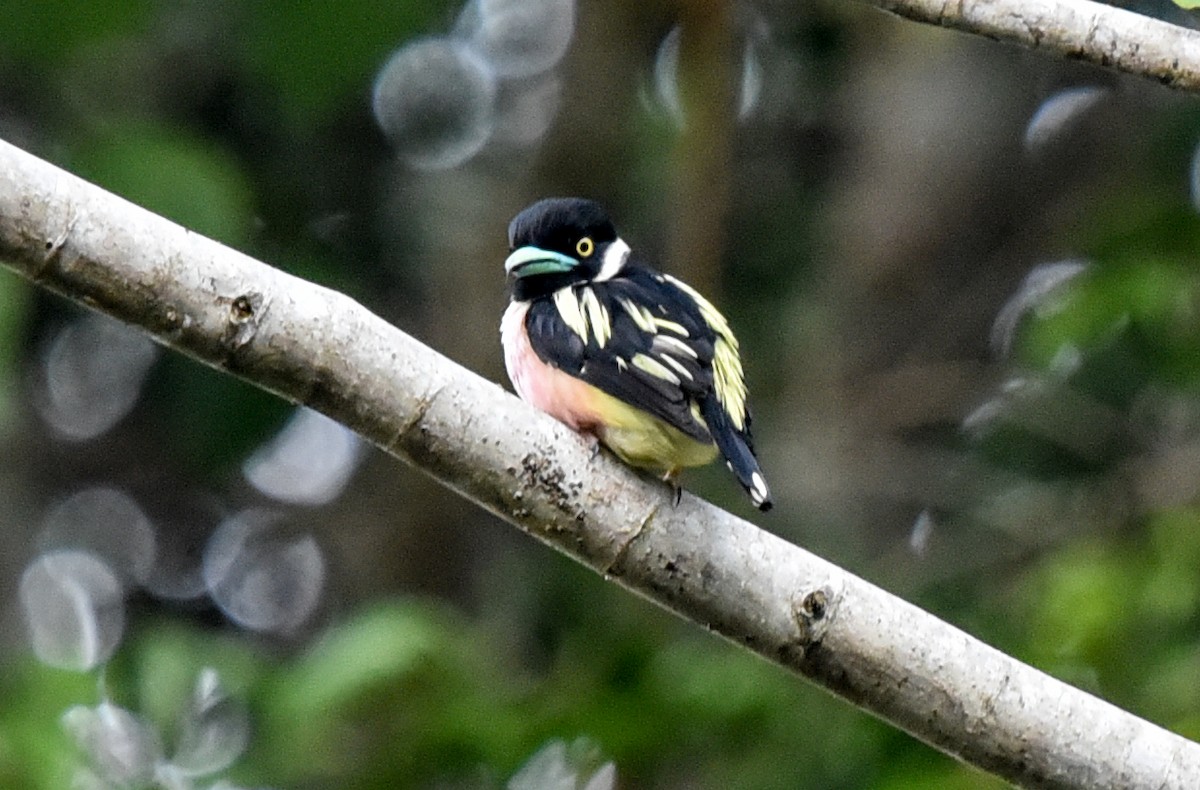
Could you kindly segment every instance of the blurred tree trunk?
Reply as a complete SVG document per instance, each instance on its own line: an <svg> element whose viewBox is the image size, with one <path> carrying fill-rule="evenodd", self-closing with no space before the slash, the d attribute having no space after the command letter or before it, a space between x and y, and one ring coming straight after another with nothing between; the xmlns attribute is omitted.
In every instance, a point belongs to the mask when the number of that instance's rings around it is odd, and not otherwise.
<svg viewBox="0 0 1200 790"><path fill-rule="evenodd" d="M681 125L672 156L666 267L705 294L719 294L721 262L726 242L731 190L735 107L735 4L716 0L680 2L678 84L682 110Z"/></svg>

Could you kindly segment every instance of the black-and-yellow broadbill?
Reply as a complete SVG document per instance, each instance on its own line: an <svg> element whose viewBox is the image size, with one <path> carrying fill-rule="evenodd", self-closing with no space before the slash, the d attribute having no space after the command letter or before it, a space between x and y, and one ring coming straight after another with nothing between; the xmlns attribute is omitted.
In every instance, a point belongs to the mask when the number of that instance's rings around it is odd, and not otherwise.
<svg viewBox="0 0 1200 790"><path fill-rule="evenodd" d="M738 343L725 318L709 301L684 282L652 269L620 238L604 209L596 202L578 198L551 198L534 203L512 219L508 233L510 253L504 266L510 279L512 300L502 319L501 334L508 374L519 396L576 430L594 436L627 464L654 472L673 482L682 468L707 464L720 454L758 508L765 511L772 506L771 494L753 449L747 395Z"/></svg>

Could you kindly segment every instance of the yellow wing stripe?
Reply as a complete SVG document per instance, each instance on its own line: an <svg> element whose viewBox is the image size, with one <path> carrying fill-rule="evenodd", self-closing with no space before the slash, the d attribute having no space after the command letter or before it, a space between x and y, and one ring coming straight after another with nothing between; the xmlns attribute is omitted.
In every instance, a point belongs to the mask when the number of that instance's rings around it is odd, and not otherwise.
<svg viewBox="0 0 1200 790"><path fill-rule="evenodd" d="M669 275L663 275L662 280L673 284L693 299L703 319L715 335L713 366L714 391L736 429L745 431L747 393L737 340L724 316L704 297L689 285ZM679 323L654 315L650 309L624 297L619 303L639 328L655 337L655 350L663 362L645 354L637 354L628 363L656 377L677 385L681 382L680 376L692 377L672 355L696 357L695 351L680 339L690 336L687 329ZM553 298L556 308L568 327L586 344L593 335L598 346L605 347L612 335L612 325L608 310L590 287L564 287L554 293ZM662 330L678 337L665 335Z"/></svg>
<svg viewBox="0 0 1200 790"><path fill-rule="evenodd" d="M677 338L665 335L656 335L651 344L653 350L665 356L671 354L684 358L698 359L698 355L696 351L681 340Z"/></svg>
<svg viewBox="0 0 1200 790"><path fill-rule="evenodd" d="M679 377L660 362L652 357L639 353L633 356L630 364L657 378L670 382L675 385L679 385L682 381Z"/></svg>
<svg viewBox="0 0 1200 790"><path fill-rule="evenodd" d="M702 317L715 334L713 367L715 392L719 400L728 413L735 428L745 431L746 421L746 404L747 392L744 380L744 375L738 349L738 342L724 316L704 297L689 285L669 275L664 275L665 279L681 289L695 301Z"/></svg>
<svg viewBox="0 0 1200 790"><path fill-rule="evenodd" d="M620 303L638 327L649 335L658 335L660 330L665 330L685 338L689 336L687 329L680 324L663 317L655 316L649 308L638 304L627 298L621 298Z"/></svg>
<svg viewBox="0 0 1200 790"><path fill-rule="evenodd" d="M611 326L607 310L591 288L584 287L580 289L579 298L589 325L599 347L603 348L611 336Z"/></svg>
<svg viewBox="0 0 1200 790"><path fill-rule="evenodd" d="M607 309L592 290L586 287L580 288L566 287L554 292L553 297L556 308L566 324L584 343L589 342L589 336L595 336L597 345L603 348L611 337L612 327Z"/></svg>
<svg viewBox="0 0 1200 790"><path fill-rule="evenodd" d="M694 380L693 374L680 362L676 359L668 354L661 354L660 357L663 362L668 364L677 371L678 374L690 380Z"/></svg>
<svg viewBox="0 0 1200 790"><path fill-rule="evenodd" d="M556 308L568 327L586 343L588 338L588 332L587 321L582 312L580 303L574 294L572 288L563 288L553 293L553 298Z"/></svg>
<svg viewBox="0 0 1200 790"><path fill-rule="evenodd" d="M655 320L649 309L638 304L627 298L621 298L620 303L635 323L640 329L648 334L657 334L657 328L655 325Z"/></svg>
<svg viewBox="0 0 1200 790"><path fill-rule="evenodd" d="M656 327L672 332L682 337L689 337L687 329L680 324L665 318L653 317L653 321Z"/></svg>

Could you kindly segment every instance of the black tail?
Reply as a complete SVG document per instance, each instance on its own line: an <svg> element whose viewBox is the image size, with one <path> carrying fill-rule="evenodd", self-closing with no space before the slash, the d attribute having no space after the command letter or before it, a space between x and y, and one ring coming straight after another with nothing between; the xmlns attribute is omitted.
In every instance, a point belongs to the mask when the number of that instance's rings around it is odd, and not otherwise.
<svg viewBox="0 0 1200 790"><path fill-rule="evenodd" d="M744 431L737 430L732 424L729 416L714 394L709 394L702 406L703 416L719 450L725 458L727 467L732 471L748 494L753 504L763 512L770 510L773 504L768 486L754 452L749 431L749 414Z"/></svg>

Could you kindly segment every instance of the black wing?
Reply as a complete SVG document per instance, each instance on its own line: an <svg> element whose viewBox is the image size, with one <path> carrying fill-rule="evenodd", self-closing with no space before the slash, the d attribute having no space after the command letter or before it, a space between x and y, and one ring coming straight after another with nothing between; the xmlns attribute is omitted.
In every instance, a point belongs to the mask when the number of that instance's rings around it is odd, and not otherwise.
<svg viewBox="0 0 1200 790"><path fill-rule="evenodd" d="M702 443L713 439L702 418L701 405L713 391L712 365L715 335L691 300L675 286L651 271L637 270L608 281L584 284L532 302L525 321L531 346L541 360L659 418Z"/></svg>

